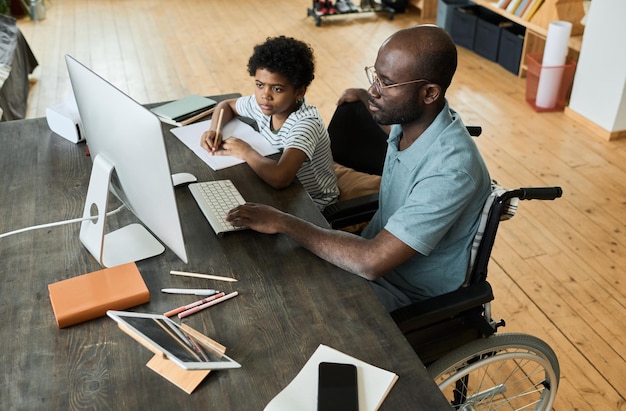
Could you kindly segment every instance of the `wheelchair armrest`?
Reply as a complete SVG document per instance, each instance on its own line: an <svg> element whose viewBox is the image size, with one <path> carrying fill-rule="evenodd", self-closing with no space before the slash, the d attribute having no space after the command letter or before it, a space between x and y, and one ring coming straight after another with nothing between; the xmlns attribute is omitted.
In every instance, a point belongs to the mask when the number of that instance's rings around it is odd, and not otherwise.
<svg viewBox="0 0 626 411"><path fill-rule="evenodd" d="M368 221L370 220L378 208L378 192L367 195L351 199L337 202L326 207L323 211L324 216L332 228L340 228Z"/></svg>
<svg viewBox="0 0 626 411"><path fill-rule="evenodd" d="M480 136L482 133L482 127L480 126L466 126L466 127L468 131L471 136L476 137Z"/></svg>
<svg viewBox="0 0 626 411"><path fill-rule="evenodd" d="M421 328L468 310L482 305L494 299L493 293L490 284L486 281L458 289L454 291L409 305L396 310L390 313L392 317L402 332L406 334L412 330Z"/></svg>

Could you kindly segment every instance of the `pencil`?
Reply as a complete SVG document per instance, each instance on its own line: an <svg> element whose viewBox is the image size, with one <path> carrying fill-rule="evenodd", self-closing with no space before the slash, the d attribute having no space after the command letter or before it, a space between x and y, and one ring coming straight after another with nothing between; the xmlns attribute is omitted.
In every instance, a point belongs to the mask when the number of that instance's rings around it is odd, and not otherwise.
<svg viewBox="0 0 626 411"><path fill-rule="evenodd" d="M212 108L207 110L199 113L189 118L179 121L182 126L190 124L206 116L207 116L213 112L215 108L214 107Z"/></svg>
<svg viewBox="0 0 626 411"><path fill-rule="evenodd" d="M238 295L237 290L231 293L206 303L194 307L181 312L177 316L181 319L198 312L204 309L234 297Z"/></svg>
<svg viewBox="0 0 626 411"><path fill-rule="evenodd" d="M164 313L164 316L169 317L175 315L192 308L206 303L215 300L224 296L226 294L223 292L217 294L210 297L205 298L190 304L180 307Z"/></svg>
<svg viewBox="0 0 626 411"><path fill-rule="evenodd" d="M202 278L216 280L220 281L235 282L237 281L237 279L228 277L218 276L206 274L193 273L180 271L176 271L172 270L169 274L176 275L193 277Z"/></svg>
<svg viewBox="0 0 626 411"><path fill-rule="evenodd" d="M222 108L219 113L218 118L216 129L216 133L214 141L214 148L216 148L219 139L219 135L221 131L221 126L223 115L224 109Z"/></svg>

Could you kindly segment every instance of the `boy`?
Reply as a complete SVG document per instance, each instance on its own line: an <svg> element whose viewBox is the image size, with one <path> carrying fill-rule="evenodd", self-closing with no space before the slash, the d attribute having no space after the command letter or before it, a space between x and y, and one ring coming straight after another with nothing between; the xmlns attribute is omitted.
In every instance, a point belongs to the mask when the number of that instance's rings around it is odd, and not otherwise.
<svg viewBox="0 0 626 411"><path fill-rule="evenodd" d="M246 143L232 136L214 141L217 124L211 124L211 128L202 135L201 146L215 155L229 155L242 159L267 183L277 189L286 188L297 177L317 205L321 209L335 202L339 193L334 172L329 137L324 123L317 109L305 103L304 95L314 76L314 63L313 50L306 44L290 37L281 36L267 39L265 43L255 46L248 63L248 71L255 81L255 94L220 102L213 113L218 113L223 109L222 125L236 116L244 116L254 119L257 123L261 134L273 145L283 151L278 161L262 156Z"/></svg>

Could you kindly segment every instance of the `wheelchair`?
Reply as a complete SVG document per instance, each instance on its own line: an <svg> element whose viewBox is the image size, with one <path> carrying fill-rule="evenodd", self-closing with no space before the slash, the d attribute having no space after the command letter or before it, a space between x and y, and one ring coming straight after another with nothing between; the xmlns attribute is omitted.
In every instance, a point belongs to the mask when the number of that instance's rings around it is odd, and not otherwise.
<svg viewBox="0 0 626 411"><path fill-rule="evenodd" d="M493 409L532 410L550 410L556 396L560 377L560 371L557 356L550 346L537 337L521 333L497 333L499 328L505 326L505 320L492 319L491 304L495 297L487 278L488 265L500 222L509 219L514 215L520 200L553 200L562 196L561 187L536 187L507 190L493 182L491 194L485 203L480 219L478 231L473 242L469 268L464 284L457 290L395 310L390 314L454 409L459 410L489 410ZM345 161L357 170L366 170L354 162L354 149L370 145L366 139L372 140L376 151L381 149L381 140L387 136L370 118L367 124L366 108L360 103L350 103L351 107L339 106L328 126L335 162ZM339 228L371 217L378 206L376 193L366 198L352 199L324 210L325 216L333 228ZM375 167L368 171L382 170L385 150L384 146L381 151L356 154L360 162L370 154ZM351 144L351 158L345 158L342 144ZM475 136L480 135L480 128L472 128L469 133Z"/></svg>

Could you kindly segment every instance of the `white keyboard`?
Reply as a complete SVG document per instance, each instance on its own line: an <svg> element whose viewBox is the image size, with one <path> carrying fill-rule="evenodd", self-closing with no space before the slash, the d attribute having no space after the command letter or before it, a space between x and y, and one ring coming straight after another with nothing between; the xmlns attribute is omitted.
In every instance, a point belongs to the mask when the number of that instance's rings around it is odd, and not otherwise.
<svg viewBox="0 0 626 411"><path fill-rule="evenodd" d="M219 180L188 184L189 188L199 207L215 232L219 236L226 232L244 229L246 227L235 227L224 219L228 212L235 207L245 203L245 201L237 189L230 180Z"/></svg>

